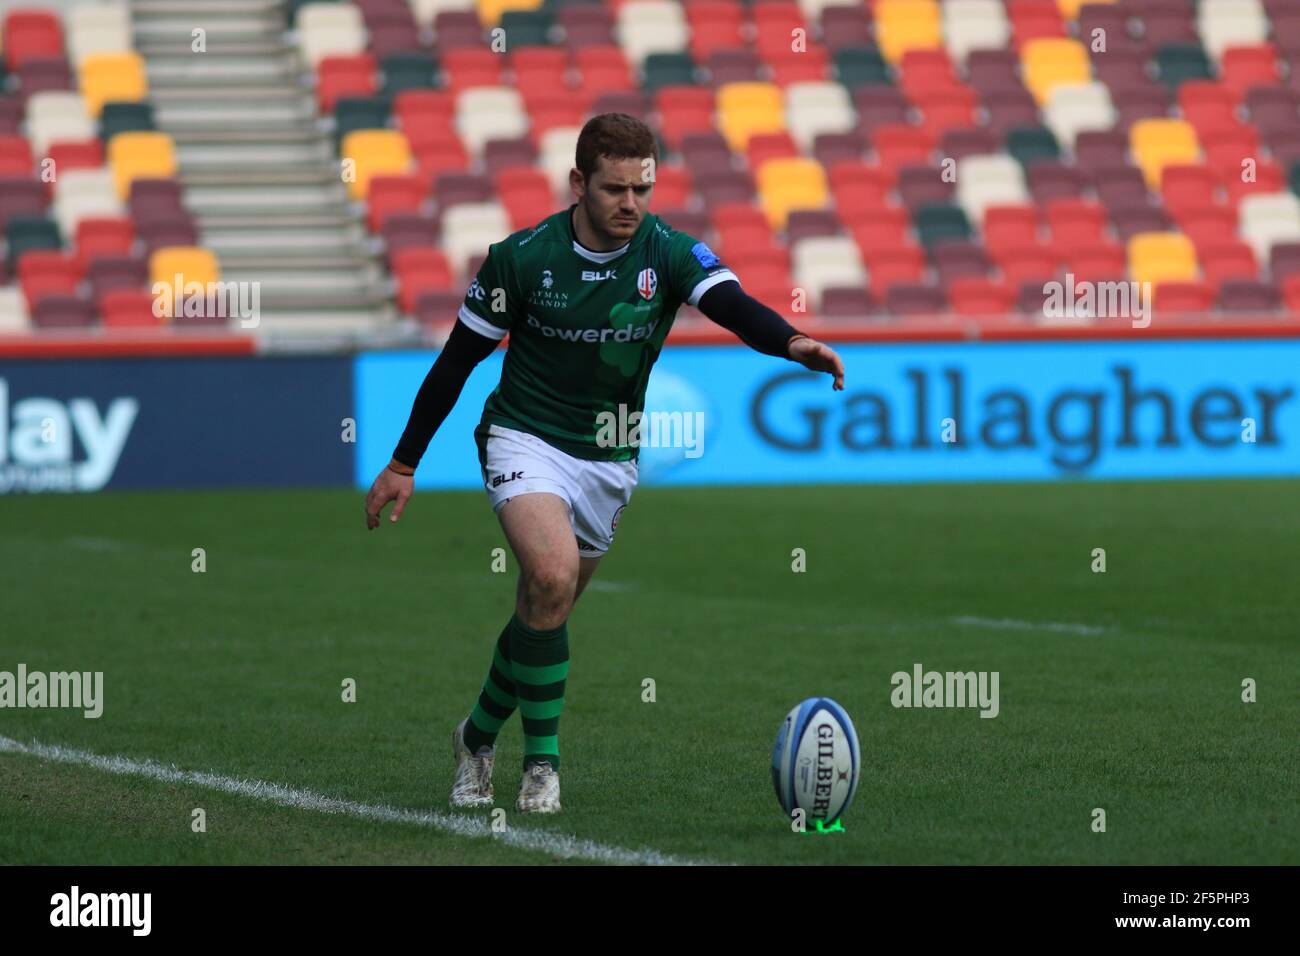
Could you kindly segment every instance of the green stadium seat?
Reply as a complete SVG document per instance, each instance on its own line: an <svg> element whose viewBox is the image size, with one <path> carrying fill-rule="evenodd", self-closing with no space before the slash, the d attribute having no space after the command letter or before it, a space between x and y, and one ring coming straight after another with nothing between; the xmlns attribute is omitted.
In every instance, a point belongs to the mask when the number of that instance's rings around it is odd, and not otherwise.
<svg viewBox="0 0 1300 956"><path fill-rule="evenodd" d="M953 240L960 241L968 240L971 235L971 228L965 212L958 206L936 204L919 206L914 213L914 225L922 244L928 248L940 242Z"/></svg>
<svg viewBox="0 0 1300 956"><path fill-rule="evenodd" d="M658 52L647 55L644 64L644 77L642 88L647 94L653 94L663 87L679 85L691 86L698 85L699 79L696 74L696 65L688 53L680 53Z"/></svg>
<svg viewBox="0 0 1300 956"><path fill-rule="evenodd" d="M1039 126L1019 126L1009 130L1006 137L1006 151L1023 166L1042 161L1054 161L1060 158L1060 149L1055 137L1049 129Z"/></svg>
<svg viewBox="0 0 1300 956"><path fill-rule="evenodd" d="M886 63L878 48L866 46L852 46L842 48L835 53L834 60L836 75L840 83L850 89L864 85L892 85L892 80Z"/></svg>
<svg viewBox="0 0 1300 956"><path fill-rule="evenodd" d="M437 65L430 55L419 53L396 53L384 58L381 65L384 80L383 84L384 92L391 96L408 89L428 89L436 87Z"/></svg>
<svg viewBox="0 0 1300 956"><path fill-rule="evenodd" d="M501 16L500 25L504 32L507 49L515 49L521 46L549 46L552 42L550 36L552 25L552 15L543 11L508 10Z"/></svg>
<svg viewBox="0 0 1300 956"><path fill-rule="evenodd" d="M385 95L365 97L340 97L336 103L335 116L336 127L335 134L336 140L340 141L350 132L363 129L387 129L391 106L391 99Z"/></svg>
<svg viewBox="0 0 1300 956"><path fill-rule="evenodd" d="M1298 160L1291 165L1289 173L1289 185L1292 191L1300 196L1300 160Z"/></svg>
<svg viewBox="0 0 1300 956"><path fill-rule="evenodd" d="M1191 80L1213 80L1213 73L1209 60L1204 50L1199 45L1183 44L1172 44L1161 47L1157 52L1156 59L1159 78L1171 91L1175 91L1182 83Z"/></svg>
<svg viewBox="0 0 1300 956"><path fill-rule="evenodd" d="M109 102L104 104L100 119L100 140L107 142L118 133L133 131L153 131L157 129L155 122L152 104L146 101L120 102Z"/></svg>
<svg viewBox="0 0 1300 956"><path fill-rule="evenodd" d="M44 217L14 216L9 219L5 229L9 267L13 271L19 258L26 252L34 250L59 250L62 246L59 231L55 222Z"/></svg>

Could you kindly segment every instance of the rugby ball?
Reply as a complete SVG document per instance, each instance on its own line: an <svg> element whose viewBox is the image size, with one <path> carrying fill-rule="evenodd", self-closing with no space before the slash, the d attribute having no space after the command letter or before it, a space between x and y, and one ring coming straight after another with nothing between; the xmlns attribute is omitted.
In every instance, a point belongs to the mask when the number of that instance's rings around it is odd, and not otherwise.
<svg viewBox="0 0 1300 956"><path fill-rule="evenodd" d="M832 825L849 807L857 788L860 770L860 750L854 726L843 708L830 698L814 697L805 700L791 710L782 723L777 735L772 757L772 777L778 800L786 816L792 816L797 808L806 814L805 823L810 826L819 819L826 826Z"/></svg>

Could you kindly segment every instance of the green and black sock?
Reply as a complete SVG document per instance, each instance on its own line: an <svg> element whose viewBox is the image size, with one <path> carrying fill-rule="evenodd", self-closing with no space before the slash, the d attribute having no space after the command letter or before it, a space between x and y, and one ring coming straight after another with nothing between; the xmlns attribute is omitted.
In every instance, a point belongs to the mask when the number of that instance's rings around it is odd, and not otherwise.
<svg viewBox="0 0 1300 956"><path fill-rule="evenodd" d="M510 657L510 633L514 618L502 631L496 644L493 662L477 702L464 729L465 744L471 753L476 753L481 746L493 746L501 728L514 711L518 704Z"/></svg>
<svg viewBox="0 0 1300 956"><path fill-rule="evenodd" d="M563 707L569 660L567 622L552 630L536 630L528 627L515 615L509 625L509 658L524 730L524 766L547 760L555 771L559 769L558 726Z"/></svg>

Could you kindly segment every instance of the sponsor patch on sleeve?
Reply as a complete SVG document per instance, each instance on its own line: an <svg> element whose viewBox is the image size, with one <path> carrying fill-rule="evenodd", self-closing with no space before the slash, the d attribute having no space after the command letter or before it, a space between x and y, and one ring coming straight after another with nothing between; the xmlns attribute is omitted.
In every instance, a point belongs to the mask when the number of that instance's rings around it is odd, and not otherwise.
<svg viewBox="0 0 1300 956"><path fill-rule="evenodd" d="M691 252L700 264L702 268L710 269L718 265L721 260L704 242L700 241L692 247Z"/></svg>

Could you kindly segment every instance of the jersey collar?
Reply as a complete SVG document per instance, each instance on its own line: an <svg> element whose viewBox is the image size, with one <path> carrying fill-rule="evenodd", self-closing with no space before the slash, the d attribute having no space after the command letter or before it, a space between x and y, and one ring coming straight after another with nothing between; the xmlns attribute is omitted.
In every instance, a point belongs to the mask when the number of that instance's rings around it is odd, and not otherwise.
<svg viewBox="0 0 1300 956"><path fill-rule="evenodd" d="M645 216L640 224L636 233L624 244L616 249L604 252L600 252L587 248L577 239L573 224L573 218L577 205L576 201L569 208L562 220L565 231L572 244L573 252L595 263L605 263L624 255L635 241L641 236L646 226L650 213Z"/></svg>

